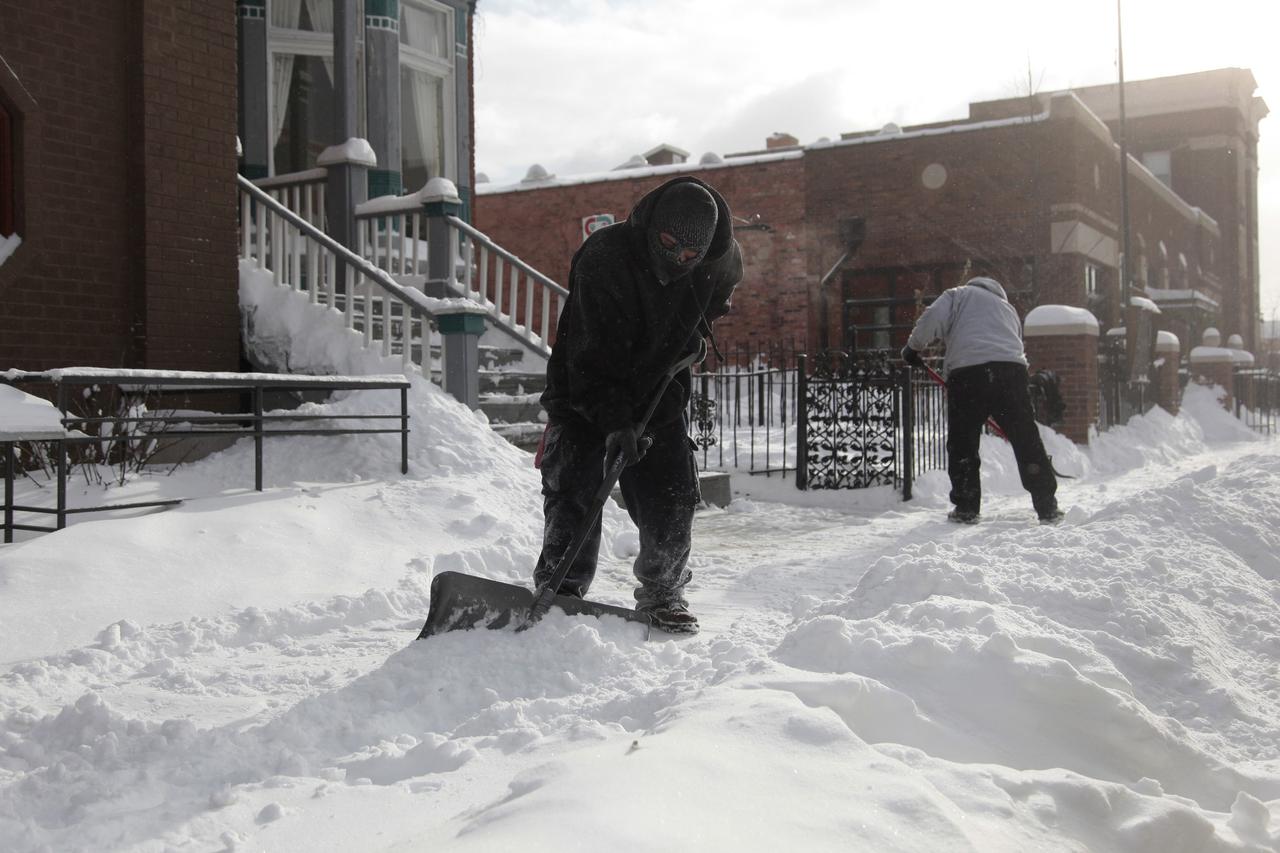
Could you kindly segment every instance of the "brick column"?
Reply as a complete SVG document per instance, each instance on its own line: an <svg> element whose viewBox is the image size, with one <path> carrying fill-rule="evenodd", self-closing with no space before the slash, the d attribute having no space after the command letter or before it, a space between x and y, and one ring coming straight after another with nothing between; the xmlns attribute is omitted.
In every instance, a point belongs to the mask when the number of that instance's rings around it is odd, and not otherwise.
<svg viewBox="0 0 1280 853"><path fill-rule="evenodd" d="M1177 336L1170 331L1157 331L1155 349L1158 366L1154 379L1157 404L1175 416L1179 411L1181 392L1178 374L1180 363L1181 344Z"/></svg>
<svg viewBox="0 0 1280 853"><path fill-rule="evenodd" d="M1024 344L1030 371L1044 369L1052 371L1058 376L1060 389L1066 408L1061 433L1077 443L1087 445L1090 428L1096 424L1098 416L1098 322L1086 309L1060 305L1045 305L1029 311L1024 323Z"/></svg>
<svg viewBox="0 0 1280 853"><path fill-rule="evenodd" d="M1223 401L1224 407L1229 411L1234 411L1234 369L1235 357L1231 350L1215 346L1199 346L1192 349L1189 356L1192 381L1208 386L1217 385L1224 389L1226 396Z"/></svg>

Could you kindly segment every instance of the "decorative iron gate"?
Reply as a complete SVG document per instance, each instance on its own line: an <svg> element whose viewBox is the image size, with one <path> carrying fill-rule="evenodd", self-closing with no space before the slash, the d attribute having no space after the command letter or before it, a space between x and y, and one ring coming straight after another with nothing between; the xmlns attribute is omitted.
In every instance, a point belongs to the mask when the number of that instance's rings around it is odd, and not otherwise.
<svg viewBox="0 0 1280 853"><path fill-rule="evenodd" d="M913 435L910 369L890 360L886 351L851 354L837 351L798 357L798 383L797 488L804 489L864 488L879 485L902 486L904 499L910 497L913 468L911 439L902 439Z"/></svg>

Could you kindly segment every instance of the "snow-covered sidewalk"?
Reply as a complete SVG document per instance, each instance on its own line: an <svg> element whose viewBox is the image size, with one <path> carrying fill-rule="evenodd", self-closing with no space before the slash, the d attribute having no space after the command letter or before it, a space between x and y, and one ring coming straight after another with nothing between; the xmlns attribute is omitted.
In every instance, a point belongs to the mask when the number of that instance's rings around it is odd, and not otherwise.
<svg viewBox="0 0 1280 853"><path fill-rule="evenodd" d="M412 642L427 608L430 577L446 568L524 583L540 544L539 482L528 460L432 386L414 388L411 475L400 478L395 440L284 439L268 453L268 491L243 490L252 450L239 446L173 474L130 482L120 493L189 499L176 510L76 523L0 550L0 850L930 850L1225 851L1280 850L1280 534L1280 451L1242 429L1195 387L1180 418L1156 411L1098 439L1087 453L1055 441L1058 467L1081 474L1059 493L1069 517L1060 527L1038 527L1005 446L984 443L984 523L970 528L945 524L945 476L928 474L908 504L886 491L799 494L781 481L735 477L735 502L697 516L691 599L705 629L697 638L642 640L634 625L552 615L531 633L463 632ZM594 596L626 603L637 534L619 509L606 513L603 565ZM74 494L74 501L101 502L97 487ZM334 406L360 412L360 393Z"/></svg>

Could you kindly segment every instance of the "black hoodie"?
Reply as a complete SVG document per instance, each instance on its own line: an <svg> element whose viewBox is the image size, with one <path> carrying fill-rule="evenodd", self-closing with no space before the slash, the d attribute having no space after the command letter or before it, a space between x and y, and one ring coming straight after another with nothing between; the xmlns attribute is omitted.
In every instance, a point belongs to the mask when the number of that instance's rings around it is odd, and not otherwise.
<svg viewBox="0 0 1280 853"><path fill-rule="evenodd" d="M675 178L642 197L626 220L592 233L575 254L571 262L568 297L560 317L541 402L553 422L586 422L605 434L639 421L666 371L681 357L696 350L714 321L729 311L731 294L742 275L741 250L733 236L730 212L722 196L707 184L688 176ZM681 182L696 182L710 192L718 208L716 232L706 256L685 276L663 285L651 271L645 232L657 200L666 189ZM690 375L687 369L675 377L649 423L655 427L678 420L689 400Z"/></svg>

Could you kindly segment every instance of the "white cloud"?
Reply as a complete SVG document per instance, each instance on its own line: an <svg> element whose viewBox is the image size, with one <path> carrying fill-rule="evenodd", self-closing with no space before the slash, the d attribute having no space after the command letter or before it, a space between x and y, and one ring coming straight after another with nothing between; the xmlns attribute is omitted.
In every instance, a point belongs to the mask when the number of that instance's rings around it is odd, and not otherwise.
<svg viewBox="0 0 1280 853"><path fill-rule="evenodd" d="M1116 76L1115 0L977 0L969 3L878 0L793 0L784 4L725 0L484 0L479 4L477 43L477 167L497 182L518 180L534 161L559 174L606 170L663 141L687 149L696 157L708 150L722 152L759 149L772 131L793 132L803 143L849 131L876 129L888 121L910 124L964 116L969 102L1026 93L1029 77L1037 90L1111 82ZM1230 66L1252 68L1261 93L1280 109L1280 66L1266 14L1272 4L1255 0L1124 0L1125 72L1130 80ZM1280 130L1268 137L1273 120L1262 124L1260 203L1262 230L1263 308L1280 301L1280 249L1266 235L1280 219L1280 182L1269 177L1270 169L1280 170Z"/></svg>

